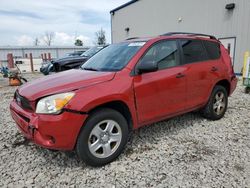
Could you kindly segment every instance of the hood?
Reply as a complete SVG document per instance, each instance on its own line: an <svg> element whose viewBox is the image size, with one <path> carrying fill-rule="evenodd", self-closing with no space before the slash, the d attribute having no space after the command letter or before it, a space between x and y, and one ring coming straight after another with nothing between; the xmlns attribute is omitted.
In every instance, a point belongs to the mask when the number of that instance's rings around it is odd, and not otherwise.
<svg viewBox="0 0 250 188"><path fill-rule="evenodd" d="M88 59L88 57L82 56L77 56L75 57L66 57L58 59L57 58L54 62L53 60L53 63L59 63L60 64L61 63L75 61L80 61Z"/></svg>
<svg viewBox="0 0 250 188"><path fill-rule="evenodd" d="M34 101L39 98L49 95L64 92L70 91L90 86L96 84L112 80L114 78L115 74L114 72L103 72L89 71L77 69L73 69L73 70L66 71L59 73L40 78L31 82L28 82L17 89L20 95L25 97L26 98L30 101Z"/></svg>

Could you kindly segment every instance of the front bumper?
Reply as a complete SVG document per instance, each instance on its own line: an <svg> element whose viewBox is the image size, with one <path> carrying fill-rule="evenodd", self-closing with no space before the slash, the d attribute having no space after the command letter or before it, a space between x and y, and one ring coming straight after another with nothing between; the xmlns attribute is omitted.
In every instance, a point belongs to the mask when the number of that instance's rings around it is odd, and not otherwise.
<svg viewBox="0 0 250 188"><path fill-rule="evenodd" d="M42 65L40 69L40 73L41 71L44 75L48 75L51 70L53 66L53 64L52 63L48 63L43 65Z"/></svg>
<svg viewBox="0 0 250 188"><path fill-rule="evenodd" d="M51 115L37 114L27 111L23 109L17 104L15 100L13 100L10 105L10 110L12 117L15 121L19 129L23 134L27 138L31 140L36 144L43 147L51 149L62 150L73 150L79 133L82 126L87 117L87 114L81 114L69 112L64 112L58 115Z"/></svg>

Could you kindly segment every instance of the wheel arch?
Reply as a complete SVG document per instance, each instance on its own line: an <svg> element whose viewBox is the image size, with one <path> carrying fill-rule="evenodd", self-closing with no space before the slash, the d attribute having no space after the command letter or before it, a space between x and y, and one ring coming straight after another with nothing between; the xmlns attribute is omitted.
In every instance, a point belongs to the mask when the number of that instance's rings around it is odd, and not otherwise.
<svg viewBox="0 0 250 188"><path fill-rule="evenodd" d="M136 120L131 111L129 107L124 101L120 100L111 100L113 101L109 101L93 106L93 107L88 109L87 113L89 116L98 110L102 108L109 108L117 111L121 113L125 118L128 124L129 131L132 131L136 123ZM84 127L84 124L83 125Z"/></svg>
<svg viewBox="0 0 250 188"><path fill-rule="evenodd" d="M230 91L231 87L230 83L227 79L223 79L223 80L218 81L213 88L217 85L221 85L222 86L226 89L228 96L230 95Z"/></svg>
<svg viewBox="0 0 250 188"><path fill-rule="evenodd" d="M132 131L133 129L133 119L132 115L128 106L125 102L118 100L114 100L116 101L105 102L107 103L100 104L89 110L88 114L90 114L90 115L96 111L102 108L109 108L117 111L121 113L125 118L128 124L129 131Z"/></svg>
<svg viewBox="0 0 250 188"><path fill-rule="evenodd" d="M124 102L120 100L113 100L115 101L111 101L100 104L92 108L87 112L88 116L83 123L77 135L77 139L81 131L84 127L86 122L91 115L100 109L105 108L109 108L117 111L121 113L125 118L128 124L128 128L130 133L134 128L134 125L136 120L134 119L130 110L127 104ZM77 140L74 145L74 149L76 146Z"/></svg>
<svg viewBox="0 0 250 188"><path fill-rule="evenodd" d="M207 103L212 93L214 88L215 88L215 86L219 85L224 87L226 89L228 96L230 95L230 91L231 87L230 82L226 79L221 79L223 80L218 80L210 89L210 91L209 91L207 96L206 97L205 101L207 101L201 106L205 106Z"/></svg>

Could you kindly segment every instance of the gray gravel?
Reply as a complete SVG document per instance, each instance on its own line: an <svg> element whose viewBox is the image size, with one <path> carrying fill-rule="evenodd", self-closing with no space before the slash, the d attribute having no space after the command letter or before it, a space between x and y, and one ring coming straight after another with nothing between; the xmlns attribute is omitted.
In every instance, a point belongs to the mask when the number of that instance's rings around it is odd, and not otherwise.
<svg viewBox="0 0 250 188"><path fill-rule="evenodd" d="M25 141L23 137L18 131L9 113L9 104L13 96L15 87L4 87L0 88L0 177L0 187L29 187L33 186L40 187L46 186L65 187L156 187L250 187L250 95L244 94L244 87L239 83L236 92L230 97L228 110L224 118L218 121L209 121L200 117L198 113L191 113L154 124L135 131L132 138L123 154L117 160L112 163L100 168L94 168L87 166L76 157L75 153L53 152L37 146L30 142ZM37 74L35 75L25 75L31 80L42 75Z"/></svg>

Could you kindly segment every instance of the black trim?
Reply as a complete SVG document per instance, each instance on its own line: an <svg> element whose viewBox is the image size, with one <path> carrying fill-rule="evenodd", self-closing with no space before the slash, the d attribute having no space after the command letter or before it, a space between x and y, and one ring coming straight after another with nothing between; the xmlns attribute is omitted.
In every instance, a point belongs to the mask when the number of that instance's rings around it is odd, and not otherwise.
<svg viewBox="0 0 250 188"><path fill-rule="evenodd" d="M127 38L126 41L128 40L139 39L139 37L130 37L132 38Z"/></svg>
<svg viewBox="0 0 250 188"><path fill-rule="evenodd" d="M110 11L110 14L114 14L114 12L115 12L130 5L138 1L139 0L132 0L128 2Z"/></svg>
<svg viewBox="0 0 250 188"><path fill-rule="evenodd" d="M14 99L15 99L17 104L23 108L27 110L32 110L33 112L33 109L31 105L30 106L30 101L26 98L22 96L18 93L18 91L17 89L14 95Z"/></svg>
<svg viewBox="0 0 250 188"><path fill-rule="evenodd" d="M181 44L181 40L179 39L177 39L177 43L179 51L180 61L181 65L185 65L185 59L183 53L183 49Z"/></svg>
<svg viewBox="0 0 250 188"><path fill-rule="evenodd" d="M64 108L63 111L73 113L84 115L89 114L87 112L83 112L75 110L69 109Z"/></svg>

